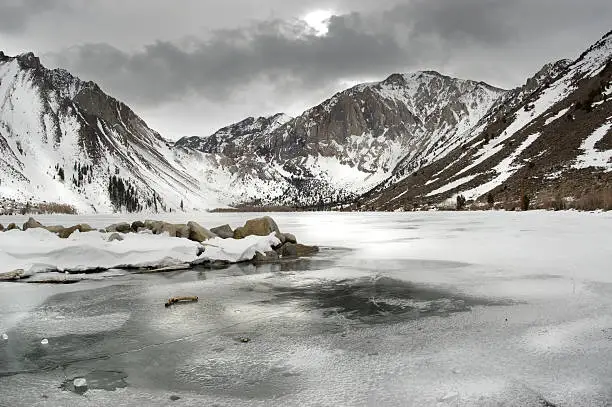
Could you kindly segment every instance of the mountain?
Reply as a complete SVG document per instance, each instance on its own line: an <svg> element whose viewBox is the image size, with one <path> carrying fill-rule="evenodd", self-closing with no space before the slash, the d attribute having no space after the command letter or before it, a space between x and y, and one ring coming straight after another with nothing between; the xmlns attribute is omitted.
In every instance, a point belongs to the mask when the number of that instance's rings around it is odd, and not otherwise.
<svg viewBox="0 0 612 407"><path fill-rule="evenodd" d="M38 58L31 53L10 57L0 53L0 196L4 202L49 202L70 204L80 212L98 212L178 209L183 201L186 207L222 205L224 200L217 194L212 194L177 161L170 143L153 130L126 105L107 95L94 82L84 82L63 70L49 70L42 66Z"/></svg>
<svg viewBox="0 0 612 407"><path fill-rule="evenodd" d="M399 163L403 162L414 170L433 161L439 155L461 141L464 134L471 130L506 91L478 82L451 78L435 72L418 72L406 75L394 74L381 82L362 84L337 94L293 119L281 114L265 118L250 118L220 130L209 137L192 137L179 140L175 147L194 149L203 153L222 154L230 171L244 175L256 172L261 179L281 187L274 189L265 188L265 195L256 192L248 198L258 204L312 205L350 200L387 179Z"/></svg>
<svg viewBox="0 0 612 407"><path fill-rule="evenodd" d="M552 202L593 199L592 207L612 205L612 34L608 34L577 58L547 64L522 86L508 91L480 82L453 78L431 71L392 75L382 81L361 84L338 93L294 118L280 113L267 117L249 118L219 130L209 137L187 137L172 143L153 130L126 105L104 93L96 83L82 81L63 70L47 70L32 53L9 57L0 52L0 204L53 202L72 205L80 212L197 210L232 205L277 205L364 210L402 210L424 207L454 207L458 196L485 208L491 200L502 206L514 207L528 196L536 207Z"/></svg>
<svg viewBox="0 0 612 407"><path fill-rule="evenodd" d="M464 134L462 143L422 168L409 174L395 172L391 178L395 182L385 182L365 194L353 208L358 209L397 210L431 206L454 206L458 195L482 205L489 200L513 207L526 195L532 202L532 206L545 207L549 205L561 206L576 199L591 200L590 206L612 208L612 77L612 33L608 33L574 61L565 60L547 65L524 85L505 94L489 111L478 126Z"/></svg>

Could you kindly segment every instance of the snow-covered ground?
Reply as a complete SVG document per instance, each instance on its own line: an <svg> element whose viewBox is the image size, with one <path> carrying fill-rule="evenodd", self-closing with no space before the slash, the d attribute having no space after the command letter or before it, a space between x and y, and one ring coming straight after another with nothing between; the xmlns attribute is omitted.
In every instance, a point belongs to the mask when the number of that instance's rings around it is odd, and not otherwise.
<svg viewBox="0 0 612 407"><path fill-rule="evenodd" d="M218 260L233 263L251 260L257 251L264 253L280 243L273 233L269 236L248 236L241 240L214 238L202 244L183 238L171 237L167 234L155 235L148 233L133 233L122 235L122 241L111 241L112 234L95 231L84 233L76 232L66 239L62 239L55 234L43 229L29 229L25 231L15 230L0 233L0 274L21 270L21 277L28 277L38 273L51 272L83 272L124 268L151 268L172 267Z"/></svg>
<svg viewBox="0 0 612 407"><path fill-rule="evenodd" d="M278 265L235 265L226 270L192 270L150 275L130 275L60 286L0 283L0 335L6 332L8 339L0 339L0 405L162 405L303 406L307 405L522 406L603 406L612 402L612 315L612 250L612 214L565 212L487 212L469 213L431 212L427 213L290 213L273 215L282 230L296 234L300 241L353 250L325 249L316 257ZM183 215L209 227L225 223L237 227L254 214L200 214ZM172 295L199 295L200 302L164 309L163 302ZM80 377L86 378L90 390L83 395L60 389ZM118 217L77 218L97 228L117 221ZM76 222L58 217L41 220L49 224Z"/></svg>

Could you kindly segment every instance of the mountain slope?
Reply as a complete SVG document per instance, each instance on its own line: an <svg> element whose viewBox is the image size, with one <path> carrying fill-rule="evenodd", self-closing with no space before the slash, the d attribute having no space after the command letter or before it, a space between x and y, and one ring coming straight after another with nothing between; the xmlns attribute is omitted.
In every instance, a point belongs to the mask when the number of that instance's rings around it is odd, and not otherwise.
<svg viewBox="0 0 612 407"><path fill-rule="evenodd" d="M611 190L612 184L612 102L612 37L609 33L574 61L562 61L548 65L521 88L511 91L484 117L483 122L466 137L466 143L410 176L401 177L393 184L382 184L365 195L357 207L372 209L392 210L440 204L453 205L457 195L462 195L468 200L508 202L517 202L525 193L540 205L559 196L574 199L599 191Z"/></svg>
<svg viewBox="0 0 612 407"><path fill-rule="evenodd" d="M259 179L282 186L273 190L265 188L265 196L256 192L249 198L257 203L314 205L323 201L341 201L351 198L386 180L400 161L414 170L434 160L442 151L460 143L465 134L473 128L490 108L506 91L481 83L451 78L435 72L419 72L406 75L394 74L381 82L362 84L337 94L293 119L278 120L279 115L268 118L250 119L222 129L208 138L185 138L176 143L177 148L192 148L204 153L223 154L227 167L240 174L258 173Z"/></svg>
<svg viewBox="0 0 612 407"><path fill-rule="evenodd" d="M65 203L75 206L79 212L109 212L115 210L162 210L179 207L183 199L186 205L203 207L221 204L216 197L208 196L198 180L193 177L176 161L167 141L149 127L124 104L104 94L95 83L81 81L63 70L47 70L32 53L12 58L0 53L0 195L4 200Z"/></svg>

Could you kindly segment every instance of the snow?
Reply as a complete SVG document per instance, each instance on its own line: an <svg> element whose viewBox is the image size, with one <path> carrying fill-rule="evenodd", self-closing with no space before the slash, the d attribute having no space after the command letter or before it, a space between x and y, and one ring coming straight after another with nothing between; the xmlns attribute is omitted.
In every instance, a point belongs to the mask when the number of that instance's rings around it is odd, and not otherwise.
<svg viewBox="0 0 612 407"><path fill-rule="evenodd" d="M572 168L581 169L592 167L597 167L606 169L606 171L612 171L612 150L606 150L602 151L595 148L595 146L612 128L612 121L608 121L596 130L588 137L584 140L580 147L580 149L584 152L578 156Z"/></svg>
<svg viewBox="0 0 612 407"><path fill-rule="evenodd" d="M64 271L81 272L125 268L163 267L178 266L191 263L199 263L209 260L220 260L233 263L250 260L254 257L256 251L265 252L280 243L274 235L266 236L250 236L244 239L214 239L206 242L204 254L198 254L202 248L200 243L181 238L170 237L166 234L157 235L132 233L123 235L124 241L107 242L109 233L93 232L81 233L75 232L67 239L62 239L44 229L29 229L24 232L17 230L0 233L0 272L10 272L14 270L24 270L24 276L53 271Z"/></svg>
<svg viewBox="0 0 612 407"><path fill-rule="evenodd" d="M567 108L560 110L558 113L551 117L547 118L544 125L546 126L560 118L564 116L569 110L569 108Z"/></svg>
<svg viewBox="0 0 612 407"><path fill-rule="evenodd" d="M481 174L474 174L476 175L465 176L467 177L460 178L445 185L433 191L426 195L427 196L432 196L446 192L458 187L472 180Z"/></svg>
<svg viewBox="0 0 612 407"><path fill-rule="evenodd" d="M523 141L519 147L514 150L511 154L500 162L494 169L496 176L491 180L467 191L459 192L468 199L475 199L481 196L500 185L508 179L523 166L519 164L515 164L516 159L520 156L522 152L530 146L540 135L540 133L537 133L530 135Z"/></svg>

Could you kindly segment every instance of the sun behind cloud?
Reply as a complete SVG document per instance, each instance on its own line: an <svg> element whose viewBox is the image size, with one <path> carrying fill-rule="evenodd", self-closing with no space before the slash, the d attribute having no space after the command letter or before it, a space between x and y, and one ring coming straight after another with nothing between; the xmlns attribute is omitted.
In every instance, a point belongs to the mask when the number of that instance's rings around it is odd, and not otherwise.
<svg viewBox="0 0 612 407"><path fill-rule="evenodd" d="M317 36L323 36L327 34L329 25L330 19L334 14L333 10L325 9L317 9L319 10L314 10L304 15L301 19L307 23L315 32Z"/></svg>

